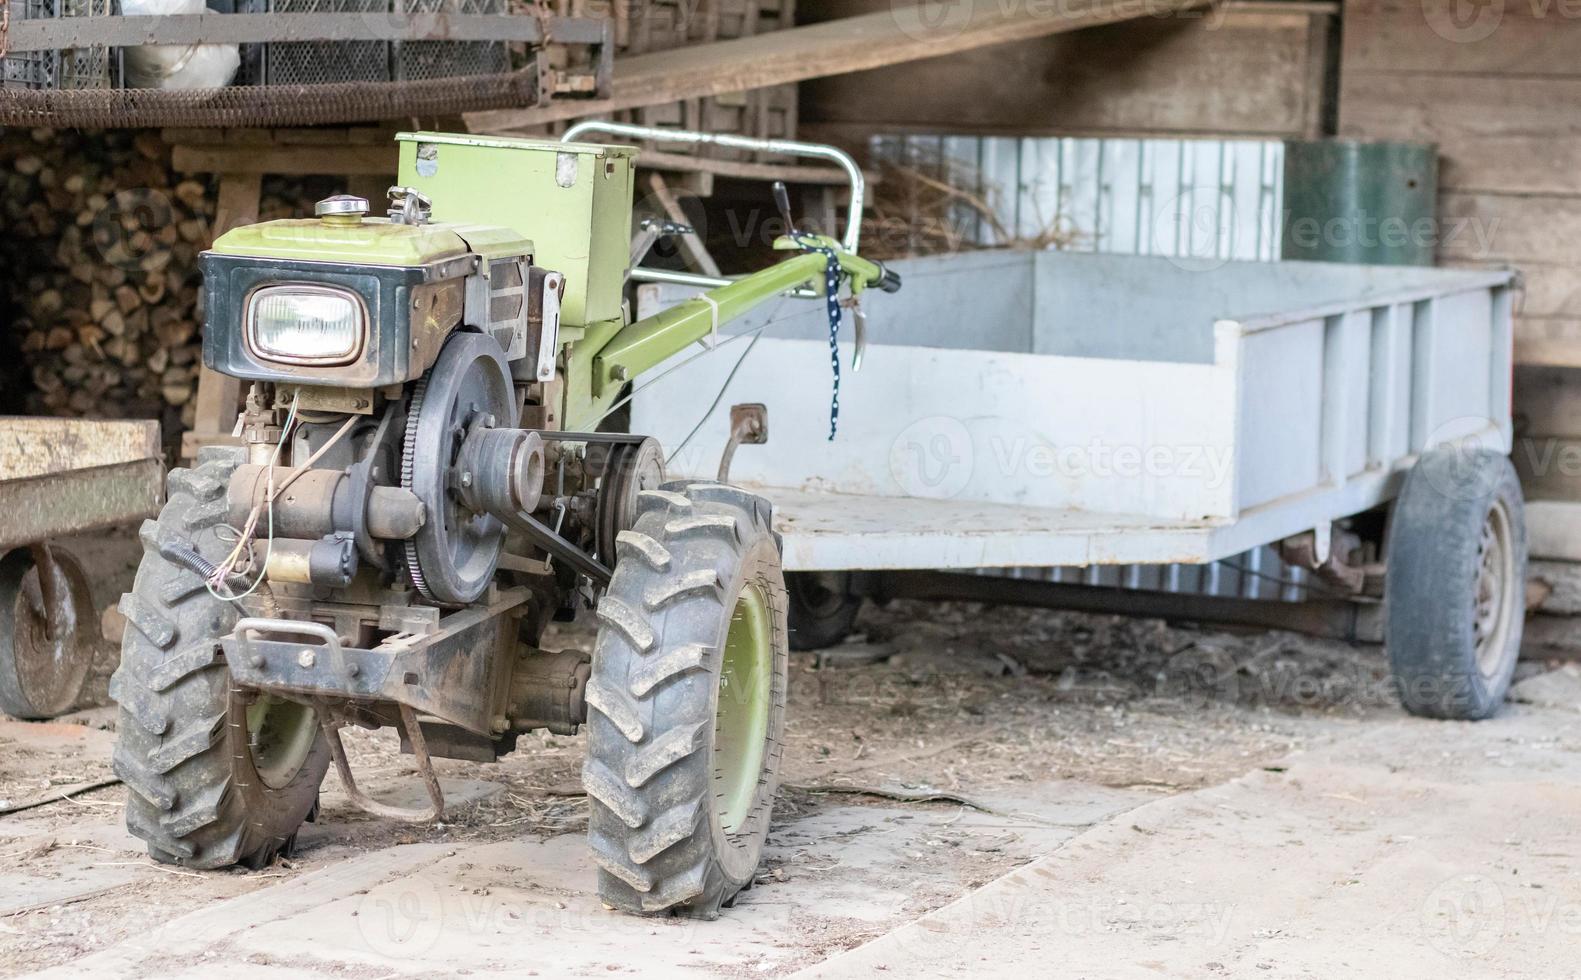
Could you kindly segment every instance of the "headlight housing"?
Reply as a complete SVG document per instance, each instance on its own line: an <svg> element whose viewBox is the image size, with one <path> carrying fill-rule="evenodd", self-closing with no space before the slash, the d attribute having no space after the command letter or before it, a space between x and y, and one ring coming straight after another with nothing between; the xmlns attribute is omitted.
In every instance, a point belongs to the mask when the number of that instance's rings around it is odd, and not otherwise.
<svg viewBox="0 0 1581 980"><path fill-rule="evenodd" d="M353 363L361 355L369 329L369 315L365 303L357 293L336 287L300 283L263 286L253 291L248 298L245 315L247 344L253 354L262 359L308 365L329 366Z"/></svg>

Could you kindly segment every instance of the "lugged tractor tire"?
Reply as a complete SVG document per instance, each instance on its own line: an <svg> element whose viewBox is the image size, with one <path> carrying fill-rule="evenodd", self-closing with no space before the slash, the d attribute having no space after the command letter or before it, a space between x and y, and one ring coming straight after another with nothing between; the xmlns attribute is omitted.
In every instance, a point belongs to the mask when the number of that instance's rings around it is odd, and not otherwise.
<svg viewBox="0 0 1581 980"><path fill-rule="evenodd" d="M591 801L589 840L604 904L626 911L714 918L753 882L768 831L781 762L788 666L785 585L769 502L732 486L703 483L672 483L640 494L635 527L619 533L613 581L597 607L600 626L588 687L589 751L582 778Z"/></svg>
<svg viewBox="0 0 1581 980"><path fill-rule="evenodd" d="M233 688L219 641L232 630L243 610L210 594L200 574L175 557L178 548L190 546L210 562L217 562L231 549L218 532L227 514L226 490L231 474L244 457L240 449L218 447L202 450L195 470L175 469L168 476L169 497L157 520L145 521L139 533L145 550L131 592L123 596L119 607L127 620L120 665L111 680L110 694L120 707L113 769L129 789L125 815L128 831L146 841L150 856L161 861L206 870L239 864L262 868L292 843L298 828L316 806L319 786L330 760L327 742L307 714L290 729L297 742L270 736L266 754L289 742L283 765L273 786L260 775L250 739L264 737L264 725L249 725L247 698ZM295 706L281 705L282 718Z"/></svg>

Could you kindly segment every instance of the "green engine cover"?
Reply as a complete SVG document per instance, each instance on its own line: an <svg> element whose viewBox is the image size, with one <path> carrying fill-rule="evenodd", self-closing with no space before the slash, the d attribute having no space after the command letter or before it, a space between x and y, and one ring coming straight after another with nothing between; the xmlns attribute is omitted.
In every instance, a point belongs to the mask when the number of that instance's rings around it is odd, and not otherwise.
<svg viewBox="0 0 1581 980"><path fill-rule="evenodd" d="M351 266L422 266L469 253L468 242L453 228L436 225L394 225L382 219L335 221L311 218L279 220L235 228L217 239L210 251L219 255L295 261L329 262Z"/></svg>
<svg viewBox="0 0 1581 980"><path fill-rule="evenodd" d="M534 243L536 265L566 275L566 289L561 308L562 324L579 327L621 316L622 287L629 257L636 148L532 139L481 137L424 132L400 134L399 184L419 190L432 201L435 222L506 225Z"/></svg>

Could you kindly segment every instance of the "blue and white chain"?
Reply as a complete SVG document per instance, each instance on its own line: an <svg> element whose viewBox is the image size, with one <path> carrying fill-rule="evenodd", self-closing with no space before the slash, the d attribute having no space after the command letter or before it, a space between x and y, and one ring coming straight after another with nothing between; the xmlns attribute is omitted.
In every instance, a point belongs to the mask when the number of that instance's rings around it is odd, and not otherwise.
<svg viewBox="0 0 1581 980"><path fill-rule="evenodd" d="M833 441L836 435L839 413L839 394L841 375L838 341L842 318L839 296L839 286L841 270L837 254L832 247L798 236L793 240L805 250L822 254L826 260L826 304L829 323L829 343L832 372L832 386L830 410L830 432L827 440Z"/></svg>

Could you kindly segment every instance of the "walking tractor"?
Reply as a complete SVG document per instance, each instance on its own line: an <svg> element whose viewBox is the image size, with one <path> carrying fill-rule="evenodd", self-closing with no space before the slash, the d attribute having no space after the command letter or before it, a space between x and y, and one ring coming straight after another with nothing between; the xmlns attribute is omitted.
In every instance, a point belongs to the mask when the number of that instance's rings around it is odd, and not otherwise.
<svg viewBox="0 0 1581 980"><path fill-rule="evenodd" d="M267 864L315 814L320 783L332 761L350 797L369 811L408 820L438 819L444 804L432 757L496 761L524 731L589 732L584 781L592 806L589 835L603 901L622 910L713 916L752 880L767 832L780 759L787 671L787 597L768 501L720 481L666 481L664 452L654 439L611 426L639 374L713 336L731 319L784 293L833 300L840 290L899 289L899 276L856 254L861 171L830 147L584 123L560 141L403 133L388 218L370 216L370 202L345 195L319 202L316 217L263 223L226 233L203 258L206 295L205 365L251 383L236 429L243 446L205 448L194 468L170 473L168 504L140 533L146 554L121 608L130 622L112 692L122 711L114 766L130 789L126 821L158 860L200 868ZM661 229L648 224L632 242L634 147L578 142L573 137L597 128L653 138L722 143L836 160L854 179L850 220L843 240L793 231L775 243L794 256L635 323L623 298L628 280L667 276L636 267ZM344 726L397 727L429 791L426 808L398 810L360 792L338 734ZM539 649L548 622L594 606L600 626L594 655ZM840 306L820 304L837 327Z"/></svg>

